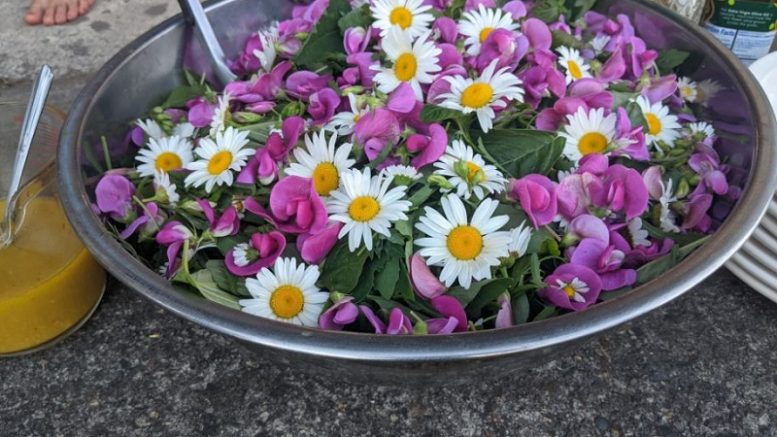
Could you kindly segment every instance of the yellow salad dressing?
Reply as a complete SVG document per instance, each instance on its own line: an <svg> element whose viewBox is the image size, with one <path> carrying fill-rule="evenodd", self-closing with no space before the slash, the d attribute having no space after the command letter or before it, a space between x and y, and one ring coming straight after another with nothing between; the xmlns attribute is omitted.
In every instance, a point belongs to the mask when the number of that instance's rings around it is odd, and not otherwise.
<svg viewBox="0 0 777 437"><path fill-rule="evenodd" d="M11 246L0 249L0 354L19 352L41 345L63 334L83 320L96 305L102 294L106 277L104 271L83 246L75 234L66 218L62 207L56 198L43 196L32 199L27 205L22 224L15 236ZM0 199L0 215L5 207L5 202Z"/></svg>

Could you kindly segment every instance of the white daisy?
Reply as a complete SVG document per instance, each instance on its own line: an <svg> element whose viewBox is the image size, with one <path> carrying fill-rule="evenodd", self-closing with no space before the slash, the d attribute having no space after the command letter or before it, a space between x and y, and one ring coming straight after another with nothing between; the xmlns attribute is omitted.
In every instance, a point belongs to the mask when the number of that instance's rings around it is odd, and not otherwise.
<svg viewBox="0 0 777 437"><path fill-rule="evenodd" d="M465 44L468 54L473 55L479 54L481 46L485 41L491 32L496 29L506 29L511 31L515 31L520 27L518 23L514 21L511 14L498 9L486 8L484 5L480 4L477 11L473 10L464 13L458 24L459 33L465 37Z"/></svg>
<svg viewBox="0 0 777 437"><path fill-rule="evenodd" d="M238 300L242 311L258 316L299 325L314 327L318 325L318 319L328 298L329 294L320 290L315 284L320 275L318 266L307 266L303 263L298 264L295 258L277 258L272 271L264 267L255 277L246 279L246 288L254 298Z"/></svg>
<svg viewBox="0 0 777 437"><path fill-rule="evenodd" d="M218 97L217 105L214 111L210 126L210 135L214 136L225 129L227 121L231 115L229 111L230 97L228 93L224 93L223 95Z"/></svg>
<svg viewBox="0 0 777 437"><path fill-rule="evenodd" d="M612 38L608 35L601 34L603 35L598 35L591 40L590 43L593 49L597 52L602 52L611 39Z"/></svg>
<svg viewBox="0 0 777 437"><path fill-rule="evenodd" d="M496 58L482 73L477 79L466 78L459 76L448 76L444 78L451 84L451 92L442 95L443 101L440 106L452 109L458 110L466 114L476 112L481 128L484 132L488 132L493 125L492 121L496 116L495 109L504 109L507 105L507 101L515 100L522 103L524 91L520 86L522 83L520 79L505 68L495 71L497 63Z"/></svg>
<svg viewBox="0 0 777 437"><path fill-rule="evenodd" d="M371 66L373 70L378 71L374 79L380 91L387 94L393 91L403 82L410 84L414 91L418 100L423 100L423 93L420 84L429 84L434 80L434 73L440 72L441 68L438 64L438 57L441 52L434 42L429 40L430 32L426 32L413 42L409 33L397 28L392 28L381 42L381 46L387 57L393 64L390 68L377 65Z"/></svg>
<svg viewBox="0 0 777 437"><path fill-rule="evenodd" d="M586 64L579 51L576 49L564 46L560 46L557 50L560 55L559 63L566 73L566 83L569 84L576 80L587 77L591 77L590 70L590 66Z"/></svg>
<svg viewBox="0 0 777 437"><path fill-rule="evenodd" d="M691 102L695 102L697 95L697 84L688 77L680 77L678 80L678 88L680 92L681 97L686 101Z"/></svg>
<svg viewBox="0 0 777 437"><path fill-rule="evenodd" d="M702 134L706 137L710 137L715 135L715 131L711 124L704 122L696 122L686 125L690 131L692 135L698 134Z"/></svg>
<svg viewBox="0 0 777 437"><path fill-rule="evenodd" d="M155 174L154 184L156 192L171 205L175 205L180 200L180 196L177 192L177 186L173 183L171 183L168 173L161 171L157 171Z"/></svg>
<svg viewBox="0 0 777 437"><path fill-rule="evenodd" d="M407 220L405 213L410 209L411 202L404 200L407 186L397 186L389 190L392 180L380 175L371 177L370 169L366 167L361 171L353 169L342 174L340 188L330 193L330 199L327 205L331 220L345 223L337 238L348 236L349 248L351 252L355 251L363 241L367 250L372 250L373 245L372 230L387 237L391 236L389 230L392 223L401 220Z"/></svg>
<svg viewBox="0 0 777 437"><path fill-rule="evenodd" d="M710 100L718 94L723 88L718 82L712 79L706 79L697 83L697 91L696 100L703 105L706 106L708 105Z"/></svg>
<svg viewBox="0 0 777 437"><path fill-rule="evenodd" d="M492 275L491 268L500 264L500 258L508 256L508 248L512 239L509 232L499 231L510 219L504 215L491 217L500 202L493 199L486 199L481 202L469 220L463 203L455 194L449 194L440 199L444 215L429 207L424 208L425 213L416 224L416 228L428 236L414 240L421 249L419 254L425 258L429 266L441 266L440 280L450 287L456 280L463 288L468 288L474 280L490 279Z"/></svg>
<svg viewBox="0 0 777 437"><path fill-rule="evenodd" d="M564 155L576 164L582 157L592 153L605 153L612 144L616 133L617 116L612 113L605 117L603 108L589 109L587 113L584 108L580 107L575 114L566 115L568 123L560 133L566 140L564 151Z"/></svg>
<svg viewBox="0 0 777 437"><path fill-rule="evenodd" d="M141 119L136 120L136 125L140 127L145 133L147 138L159 139L167 136L160 126L155 120L151 119L141 120ZM191 123L183 122L184 123L179 123L174 126L172 132L172 136L178 136L182 138L191 138L194 132L194 127Z"/></svg>
<svg viewBox="0 0 777 437"><path fill-rule="evenodd" d="M647 230L642 227L642 222L641 218L637 217L629 222L627 226L628 232L631 238L631 242L633 247L639 246L643 246L647 247L651 245L650 241L648 240L649 234Z"/></svg>
<svg viewBox="0 0 777 437"><path fill-rule="evenodd" d="M678 121L678 117L669 113L669 109L660 102L651 104L644 96L639 96L636 101L642 112L647 125L646 140L649 144L654 144L660 141L664 142L670 148L674 146L674 140L680 136L679 130L681 127Z"/></svg>
<svg viewBox="0 0 777 437"><path fill-rule="evenodd" d="M252 249L248 243L239 243L234 246L232 252L234 264L240 267L247 266L251 262L249 259L249 251Z"/></svg>
<svg viewBox="0 0 777 437"><path fill-rule="evenodd" d="M351 93L348 96L350 111L339 111L330 121L325 127L325 128L336 131L339 135L343 136L352 134L356 123L366 114L371 110L366 104L360 107L357 96Z"/></svg>
<svg viewBox="0 0 777 437"><path fill-rule="evenodd" d="M381 174L390 179L397 185L409 185L413 182L421 178L422 176L415 167L404 165L391 165L381 170Z"/></svg>
<svg viewBox="0 0 777 437"><path fill-rule="evenodd" d="M145 177L154 176L159 172L165 173L184 168L193 160L192 145L189 141L177 136L166 137L156 138L150 137L147 143L149 148L140 149L135 159L142 164L137 166L137 170L140 175Z"/></svg>
<svg viewBox="0 0 777 437"><path fill-rule="evenodd" d="M659 216L661 229L666 232L678 232L681 230L676 225L676 214L670 209L670 204L677 201L677 199L673 193L673 182L670 178L665 185L661 180L662 192L660 199L659 197L660 212Z"/></svg>
<svg viewBox="0 0 777 437"><path fill-rule="evenodd" d="M581 303L585 302L584 294L590 291L590 287L584 282L577 277L575 277L570 281L565 283L562 279L557 279L557 287L565 292L570 299Z"/></svg>
<svg viewBox="0 0 777 437"><path fill-rule="evenodd" d="M263 70L267 72L271 71L277 56L277 51L276 46L278 42L279 38L277 27L273 24L268 30L256 32L262 46L262 50L254 50L253 55L259 60Z"/></svg>
<svg viewBox="0 0 777 437"><path fill-rule="evenodd" d="M188 164L186 168L193 171L185 179L185 185L197 187L204 185L206 192L210 193L215 185L232 185L234 178L233 171L239 171L245 164L247 159L255 153L254 149L244 148L248 141L248 131L228 127L222 132L217 132L215 141L209 137L202 138L195 152L201 159Z"/></svg>
<svg viewBox="0 0 777 437"><path fill-rule="evenodd" d="M433 15L426 12L433 8L429 5L423 5L423 0L374 0L370 9L375 20L372 24L372 26L381 30L381 36L385 37L391 29L400 29L408 32L412 38L418 37L429 29L431 23L434 19Z"/></svg>
<svg viewBox="0 0 777 437"><path fill-rule="evenodd" d="M473 149L460 140L456 139L447 147L445 152L433 166L438 169L434 173L447 177L449 182L454 188L458 196L468 200L473 194L479 199L483 199L487 194L504 192L506 180L496 167L485 162L479 154L475 154Z"/></svg>
<svg viewBox="0 0 777 437"><path fill-rule="evenodd" d="M340 185L341 175L354 164L355 160L349 158L352 148L352 144L346 142L335 149L335 145L338 137L336 133L332 133L327 143L325 132L321 130L318 134L314 133L305 136L305 142L306 150L296 147L293 152L296 162L290 164L284 173L291 175L312 179L316 192L322 196L327 196Z"/></svg>
<svg viewBox="0 0 777 437"><path fill-rule="evenodd" d="M526 226L526 222L524 220L519 226L511 230L510 231L511 242L508 245L509 252L515 254L520 257L526 253L532 234L532 230L530 226Z"/></svg>

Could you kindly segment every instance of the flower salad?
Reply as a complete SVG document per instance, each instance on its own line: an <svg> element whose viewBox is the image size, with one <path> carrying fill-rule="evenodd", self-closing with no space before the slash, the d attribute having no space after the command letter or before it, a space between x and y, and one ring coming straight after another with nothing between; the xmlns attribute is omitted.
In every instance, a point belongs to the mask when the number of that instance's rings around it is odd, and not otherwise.
<svg viewBox="0 0 777 437"><path fill-rule="evenodd" d="M229 64L239 78L219 92L190 73L164 103L132 124L132 164L107 169L96 184L94 209L125 247L181 290L253 315L306 326L392 335L439 334L507 327L584 309L624 293L666 271L701 244L719 224L710 214L715 198L735 200L740 190L728 183L728 168L716 151L716 128L703 119L706 107L722 85L676 74L689 53L651 50L637 35L628 16L609 17L588 9L591 2L536 1L452 0L320 0L294 8L291 19L273 23L250 36L241 55Z"/></svg>

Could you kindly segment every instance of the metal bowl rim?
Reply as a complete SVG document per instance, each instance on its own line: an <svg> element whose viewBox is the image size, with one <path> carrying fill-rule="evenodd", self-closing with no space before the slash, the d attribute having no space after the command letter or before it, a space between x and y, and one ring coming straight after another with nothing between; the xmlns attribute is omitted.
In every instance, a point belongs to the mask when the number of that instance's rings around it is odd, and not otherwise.
<svg viewBox="0 0 777 437"><path fill-rule="evenodd" d="M393 336L327 331L296 326L255 317L178 292L165 280L126 252L105 229L91 209L77 158L86 115L94 104L92 100L124 63L150 43L185 23L180 14L161 23L124 47L99 70L74 101L62 130L58 155L58 171L61 195L69 219L86 246L115 277L150 300L179 316L219 332L253 344L320 357L371 362L448 362L495 357L539 350L573 341L604 331L641 316L679 296L719 268L745 241L754 230L772 198L772 191L750 187L773 187L777 178L777 155L770 145L777 139L777 128L771 118L771 109L760 87L746 68L712 36L678 15L652 2L643 2L641 6L653 10L678 26L686 27L711 49L740 81L757 126L751 175L735 208L718 231L700 248L664 275L620 297L600 303L584 311L504 329L439 336ZM237 0L221 0L206 3L207 12Z"/></svg>

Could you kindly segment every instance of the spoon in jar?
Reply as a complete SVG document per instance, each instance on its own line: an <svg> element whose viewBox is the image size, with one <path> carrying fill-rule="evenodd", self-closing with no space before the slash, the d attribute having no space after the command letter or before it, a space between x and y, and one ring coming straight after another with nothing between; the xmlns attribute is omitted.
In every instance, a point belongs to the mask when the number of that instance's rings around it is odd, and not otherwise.
<svg viewBox="0 0 777 437"><path fill-rule="evenodd" d="M14 221L16 217L17 197L27 160L40 119L54 77L49 65L43 65L37 75L30 98L27 106L22 124L18 146L11 175L11 179L6 197L6 202L3 220L0 224L0 248L8 246L12 243L14 235Z"/></svg>
<svg viewBox="0 0 777 437"><path fill-rule="evenodd" d="M194 26L201 42L204 45L212 66L216 75L223 85L225 85L236 80L237 76L230 70L225 61L225 56L222 48L199 0L179 0L179 4L185 17L194 22Z"/></svg>

